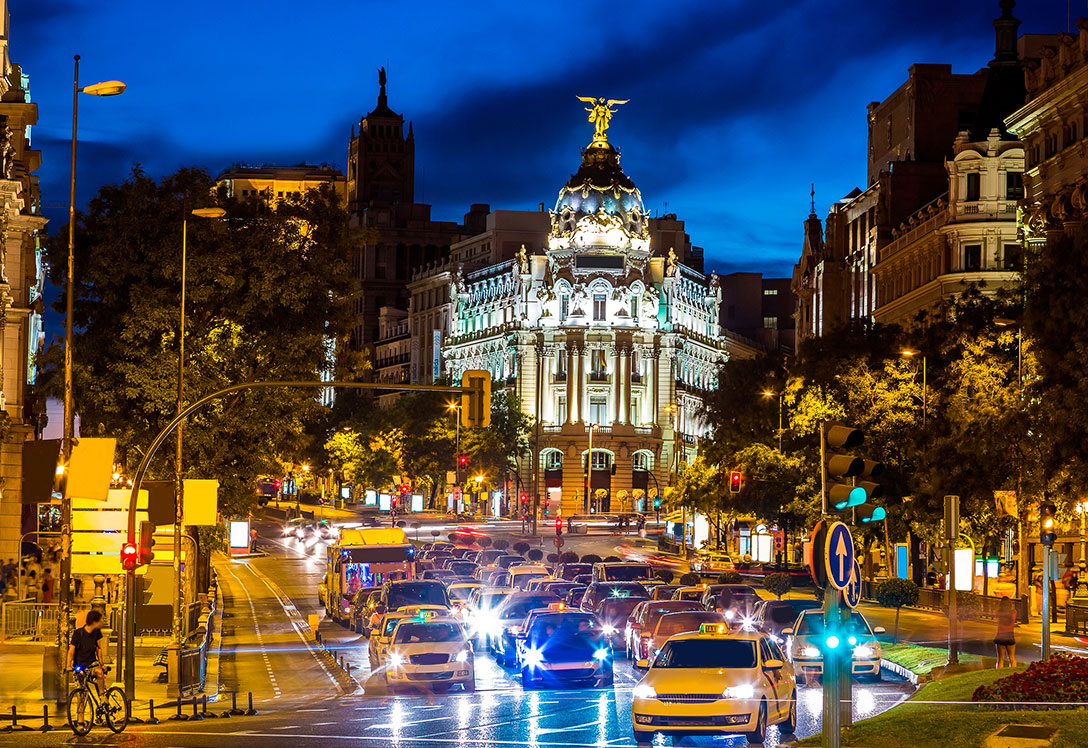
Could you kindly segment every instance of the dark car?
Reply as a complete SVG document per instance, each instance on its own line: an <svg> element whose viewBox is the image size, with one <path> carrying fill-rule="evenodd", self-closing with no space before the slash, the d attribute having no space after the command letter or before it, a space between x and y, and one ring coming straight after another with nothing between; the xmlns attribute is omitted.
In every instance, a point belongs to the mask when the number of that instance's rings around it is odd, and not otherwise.
<svg viewBox="0 0 1088 748"><path fill-rule="evenodd" d="M381 601L390 613L394 612L400 608L417 605L430 605L450 607L450 603L445 585L437 580L418 580L397 580L387 581L382 587Z"/></svg>
<svg viewBox="0 0 1088 748"><path fill-rule="evenodd" d="M446 569L430 569L422 572L421 577L419 578L426 580L438 580L446 582L457 575L452 570Z"/></svg>
<svg viewBox="0 0 1088 748"><path fill-rule="evenodd" d="M627 654L633 660L645 659L649 658L649 640L660 617L669 613L691 611L700 611L704 610L699 603L690 601L648 601L638 606L630 617L625 638Z"/></svg>
<svg viewBox="0 0 1088 748"><path fill-rule="evenodd" d="M519 563L525 563L526 559L522 556L518 554L509 554L498 557L493 564L503 569L508 569L512 566Z"/></svg>
<svg viewBox="0 0 1088 748"><path fill-rule="evenodd" d="M554 575L557 580L561 580L574 581L577 576L592 573L592 564L586 563L562 563L557 566Z"/></svg>
<svg viewBox="0 0 1088 748"><path fill-rule="evenodd" d="M577 576L571 581L577 582L576 583L588 586L592 581L592 574L581 574Z"/></svg>
<svg viewBox="0 0 1088 748"><path fill-rule="evenodd" d="M512 665L516 659L516 637L530 610L545 608L552 603L559 602L558 597L550 592L516 592L505 597L495 609L494 618L488 621L489 628L487 634L489 645L499 662L504 665Z"/></svg>
<svg viewBox="0 0 1088 748"><path fill-rule="evenodd" d="M494 563L495 559L505 554L504 550L496 549L485 549L477 552L474 558L470 558L482 567Z"/></svg>
<svg viewBox="0 0 1088 748"><path fill-rule="evenodd" d="M588 586L584 594L579 607L586 612L593 612L602 601L609 598L622 598L633 597L641 599L649 599L649 594L645 587L635 582L594 582Z"/></svg>
<svg viewBox="0 0 1088 748"><path fill-rule="evenodd" d="M521 652L523 689L530 690L546 683L580 683L607 687L613 684L612 651L608 644L601 625L591 613L568 611L535 614L530 628L522 633L518 641Z"/></svg>
<svg viewBox="0 0 1088 748"><path fill-rule="evenodd" d="M465 560L456 560L447 564L445 568L451 571L458 576L463 576L472 577L479 566L476 562Z"/></svg>
<svg viewBox="0 0 1088 748"><path fill-rule="evenodd" d="M592 578L594 582L629 582L655 578L654 570L649 564L633 562L601 562L593 564L592 571Z"/></svg>
<svg viewBox="0 0 1088 748"><path fill-rule="evenodd" d="M466 559L477 552L476 548L468 547L454 547L450 552L459 559Z"/></svg>
<svg viewBox="0 0 1088 748"><path fill-rule="evenodd" d="M821 607L821 603L813 599L789 599L787 600L769 600L758 604L754 610L752 626L768 634L777 642L782 643L781 631L785 628L793 627L797 618L803 611L816 609Z"/></svg>
<svg viewBox="0 0 1088 748"><path fill-rule="evenodd" d="M349 628L353 631L368 635L369 621L373 608L380 596L380 587L365 587L358 590L351 600L349 612Z"/></svg>
<svg viewBox="0 0 1088 748"><path fill-rule="evenodd" d="M588 585L582 584L576 584L565 592L565 597L564 601L569 607L576 608L580 606L581 600Z"/></svg>
<svg viewBox="0 0 1088 748"><path fill-rule="evenodd" d="M636 606L645 601L645 598L633 597L606 598L597 606L595 613L601 625L602 633L613 651L625 651L624 640L629 618Z"/></svg>
<svg viewBox="0 0 1088 748"><path fill-rule="evenodd" d="M564 600L570 590L581 585L569 581L553 579L540 579L531 581L529 585L535 585L535 590L540 591L549 591L557 595Z"/></svg>
<svg viewBox="0 0 1088 748"><path fill-rule="evenodd" d="M646 641L647 659L652 660L656 652L660 650L666 640L672 636L683 633L698 632L703 624L725 624L724 618L719 613L703 610L669 612L657 618L655 625Z"/></svg>
<svg viewBox="0 0 1088 748"><path fill-rule="evenodd" d="M681 585L667 584L663 584L655 587L651 590L651 600L668 600L672 599L672 593L681 587Z"/></svg>
<svg viewBox="0 0 1088 748"><path fill-rule="evenodd" d="M738 625L743 618L751 617L755 607L763 600L751 586L742 584L716 584L708 586L702 597L702 603L707 610L721 612L730 623Z"/></svg>

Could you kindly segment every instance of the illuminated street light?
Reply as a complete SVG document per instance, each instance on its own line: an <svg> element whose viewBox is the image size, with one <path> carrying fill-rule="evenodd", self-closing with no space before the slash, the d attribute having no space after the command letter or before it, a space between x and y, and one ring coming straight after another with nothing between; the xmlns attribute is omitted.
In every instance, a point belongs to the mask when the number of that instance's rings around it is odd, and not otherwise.
<svg viewBox="0 0 1088 748"><path fill-rule="evenodd" d="M927 417L927 364L925 355L919 351L910 349L904 349L900 351L901 355L908 358L913 358L917 356L921 357L922 365L922 375L923 379L922 384L923 424L923 429L925 428Z"/></svg>
<svg viewBox="0 0 1088 748"><path fill-rule="evenodd" d="M782 453L783 420L784 392L778 393L769 390L765 390L761 393L764 398L772 398L777 396L779 401L778 438L778 451Z"/></svg>

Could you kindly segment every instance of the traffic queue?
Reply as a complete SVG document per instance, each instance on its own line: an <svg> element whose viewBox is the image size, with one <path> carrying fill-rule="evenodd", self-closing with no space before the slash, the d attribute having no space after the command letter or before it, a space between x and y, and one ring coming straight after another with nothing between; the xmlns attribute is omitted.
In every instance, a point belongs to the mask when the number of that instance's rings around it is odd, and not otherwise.
<svg viewBox="0 0 1088 748"><path fill-rule="evenodd" d="M656 734L678 737L740 734L759 744L772 724L788 735L797 725L797 687L821 677L819 650L810 640L823 634L819 606L815 600L763 600L749 584L670 585L664 582L649 563L625 561L542 565L501 549L477 549L437 541L422 545L414 554L412 573L388 575L381 583L358 587L345 595L343 623L367 638L372 678L379 678L388 692L476 690L476 659L488 654L527 690L543 688L610 688L614 684L616 659L625 659L642 678L632 690L632 729L637 743L650 743ZM853 613L848 629L854 675L880 679L880 628L871 628L860 613ZM361 580L367 571L355 569Z"/></svg>

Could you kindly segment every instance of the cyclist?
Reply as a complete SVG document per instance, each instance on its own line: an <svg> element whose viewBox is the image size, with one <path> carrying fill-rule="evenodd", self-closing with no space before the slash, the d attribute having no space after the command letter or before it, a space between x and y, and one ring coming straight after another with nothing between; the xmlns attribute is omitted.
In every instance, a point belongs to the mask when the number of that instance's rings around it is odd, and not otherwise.
<svg viewBox="0 0 1088 748"><path fill-rule="evenodd" d="M105 693L105 673L101 665L104 660L101 644L102 634L102 615L101 611L93 609L86 614L85 624L74 632L68 652L67 659L67 669L71 670L77 668L87 671L97 684L99 694ZM83 719L83 706L81 702L79 720Z"/></svg>

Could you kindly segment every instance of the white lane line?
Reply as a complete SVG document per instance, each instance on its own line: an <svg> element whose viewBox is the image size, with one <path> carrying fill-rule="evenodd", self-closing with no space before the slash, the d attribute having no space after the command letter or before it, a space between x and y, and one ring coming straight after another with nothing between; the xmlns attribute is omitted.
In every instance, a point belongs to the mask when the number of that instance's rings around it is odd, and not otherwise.
<svg viewBox="0 0 1088 748"><path fill-rule="evenodd" d="M478 746L484 747L499 745L525 747L525 740L500 740L489 738L444 738L399 736L396 740L403 743L438 744L450 744ZM303 734L296 733L295 738L311 739L322 741L339 740L360 742L385 746L390 745L390 738L386 736L341 735L323 734ZM560 748L599 748L600 742L582 743L534 741L533 745ZM155 734L197 736L207 737L209 732L161 730L140 728L139 734ZM220 734L248 737L283 739L282 733L261 733L253 731Z"/></svg>
<svg viewBox="0 0 1088 748"><path fill-rule="evenodd" d="M284 600L286 595L274 585L268 577L254 568L247 561L243 566L266 586L289 617L289 621L299 638L307 648L319 666L333 684L339 694L343 695L345 691L337 679L331 672L321 658L317 651L310 643L297 622L290 618L291 614L288 610L288 606L296 617L300 615L293 604Z"/></svg>
<svg viewBox="0 0 1088 748"><path fill-rule="evenodd" d="M263 659L271 685L275 694L275 698L281 697L281 691L265 650L265 646L252 597L245 586L228 565L224 567L237 583L244 594L250 609L257 640Z"/></svg>
<svg viewBox="0 0 1088 748"><path fill-rule="evenodd" d="M584 724L565 726L554 728L544 728L536 730L537 734L569 732L599 725L598 719Z"/></svg>
<svg viewBox="0 0 1088 748"><path fill-rule="evenodd" d="M329 710L326 708L308 708L306 709L300 709L294 710L297 712L324 712Z"/></svg>

